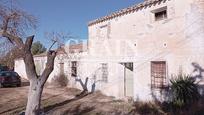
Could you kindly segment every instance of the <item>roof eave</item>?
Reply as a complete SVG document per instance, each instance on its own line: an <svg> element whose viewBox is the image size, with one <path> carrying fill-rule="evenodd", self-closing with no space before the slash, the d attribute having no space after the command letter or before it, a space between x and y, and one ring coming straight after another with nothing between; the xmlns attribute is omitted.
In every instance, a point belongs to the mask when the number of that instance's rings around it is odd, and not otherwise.
<svg viewBox="0 0 204 115"><path fill-rule="evenodd" d="M133 12L138 11L138 10L151 5L154 4L159 3L157 2L165 1L163 0L147 0L149 1L145 1L141 3L125 8L113 13L112 13L109 15L99 18L89 22L88 25L88 26L92 26L99 23L109 20L113 19L114 18L128 14Z"/></svg>

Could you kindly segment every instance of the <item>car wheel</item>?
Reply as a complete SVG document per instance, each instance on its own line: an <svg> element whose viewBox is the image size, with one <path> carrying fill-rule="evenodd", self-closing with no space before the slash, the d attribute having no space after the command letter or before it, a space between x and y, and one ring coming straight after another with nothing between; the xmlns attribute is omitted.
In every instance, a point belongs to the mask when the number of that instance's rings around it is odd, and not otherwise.
<svg viewBox="0 0 204 115"><path fill-rule="evenodd" d="M3 86L1 82L0 84L0 88L3 88Z"/></svg>

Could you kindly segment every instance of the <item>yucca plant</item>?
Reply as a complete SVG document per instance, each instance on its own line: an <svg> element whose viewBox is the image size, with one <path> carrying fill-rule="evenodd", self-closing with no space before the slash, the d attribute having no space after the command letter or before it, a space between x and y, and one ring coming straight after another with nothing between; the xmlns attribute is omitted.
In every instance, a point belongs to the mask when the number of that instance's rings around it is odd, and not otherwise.
<svg viewBox="0 0 204 115"><path fill-rule="evenodd" d="M172 100L173 104L179 107L183 107L192 103L193 102L198 100L200 96L199 91L198 93L198 88L197 84L196 84L194 79L188 75L178 74L180 75L175 76L174 79L170 80L171 84L170 89L171 87L172 96Z"/></svg>

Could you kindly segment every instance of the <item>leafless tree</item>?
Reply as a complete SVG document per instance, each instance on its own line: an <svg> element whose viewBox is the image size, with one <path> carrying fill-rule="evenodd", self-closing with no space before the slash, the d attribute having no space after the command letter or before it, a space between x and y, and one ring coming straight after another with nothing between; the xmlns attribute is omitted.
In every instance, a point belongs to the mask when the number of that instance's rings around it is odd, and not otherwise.
<svg viewBox="0 0 204 115"><path fill-rule="evenodd" d="M49 49L47 52L47 61L46 66L43 72L40 76L37 75L33 57L31 50L32 42L33 44L34 35L26 37L25 37L26 35L26 30L36 28L36 22L37 22L36 18L29 14L21 10L13 8L12 10L9 8L2 5L0 5L0 34L1 40L6 40L10 42L14 47L18 48L18 49L21 54L25 64L26 72L28 78L30 83L27 105L26 110L26 115L35 115L39 114L40 110L41 101L41 97L44 85L53 69L54 65L54 60L56 56L56 51Z"/></svg>
<svg viewBox="0 0 204 115"><path fill-rule="evenodd" d="M9 51L4 51L4 52L0 57L0 64L8 67L10 69L8 70L13 70L14 68L14 63L15 59L22 58L22 55L19 54L21 54L17 48L16 47L12 47L11 50L10 47L5 47L7 48L4 47L5 50L8 49L6 50L10 49Z"/></svg>

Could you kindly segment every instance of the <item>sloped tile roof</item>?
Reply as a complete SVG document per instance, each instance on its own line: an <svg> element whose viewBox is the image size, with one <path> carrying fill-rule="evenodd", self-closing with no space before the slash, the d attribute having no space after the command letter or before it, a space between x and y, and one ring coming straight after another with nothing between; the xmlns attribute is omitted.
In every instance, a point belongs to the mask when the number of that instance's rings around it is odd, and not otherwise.
<svg viewBox="0 0 204 115"><path fill-rule="evenodd" d="M155 4L162 1L167 1L165 0L145 0L144 2L128 7L120 10L109 15L105 16L101 18L99 18L95 20L89 22L88 25L89 26L91 26L95 24L103 22L107 20L113 19L113 18L117 17L133 12L145 7Z"/></svg>
<svg viewBox="0 0 204 115"><path fill-rule="evenodd" d="M62 54L66 54L67 52L65 50L66 47L70 48L69 49L69 53L73 53L86 52L87 50L87 46L86 45L88 44L86 43L80 43L78 44L74 44L66 46L62 46L57 49L56 48L57 54L57 55ZM34 55L34 57L46 57L47 56L47 52L42 53L37 55ZM83 46L85 45L86 47Z"/></svg>

